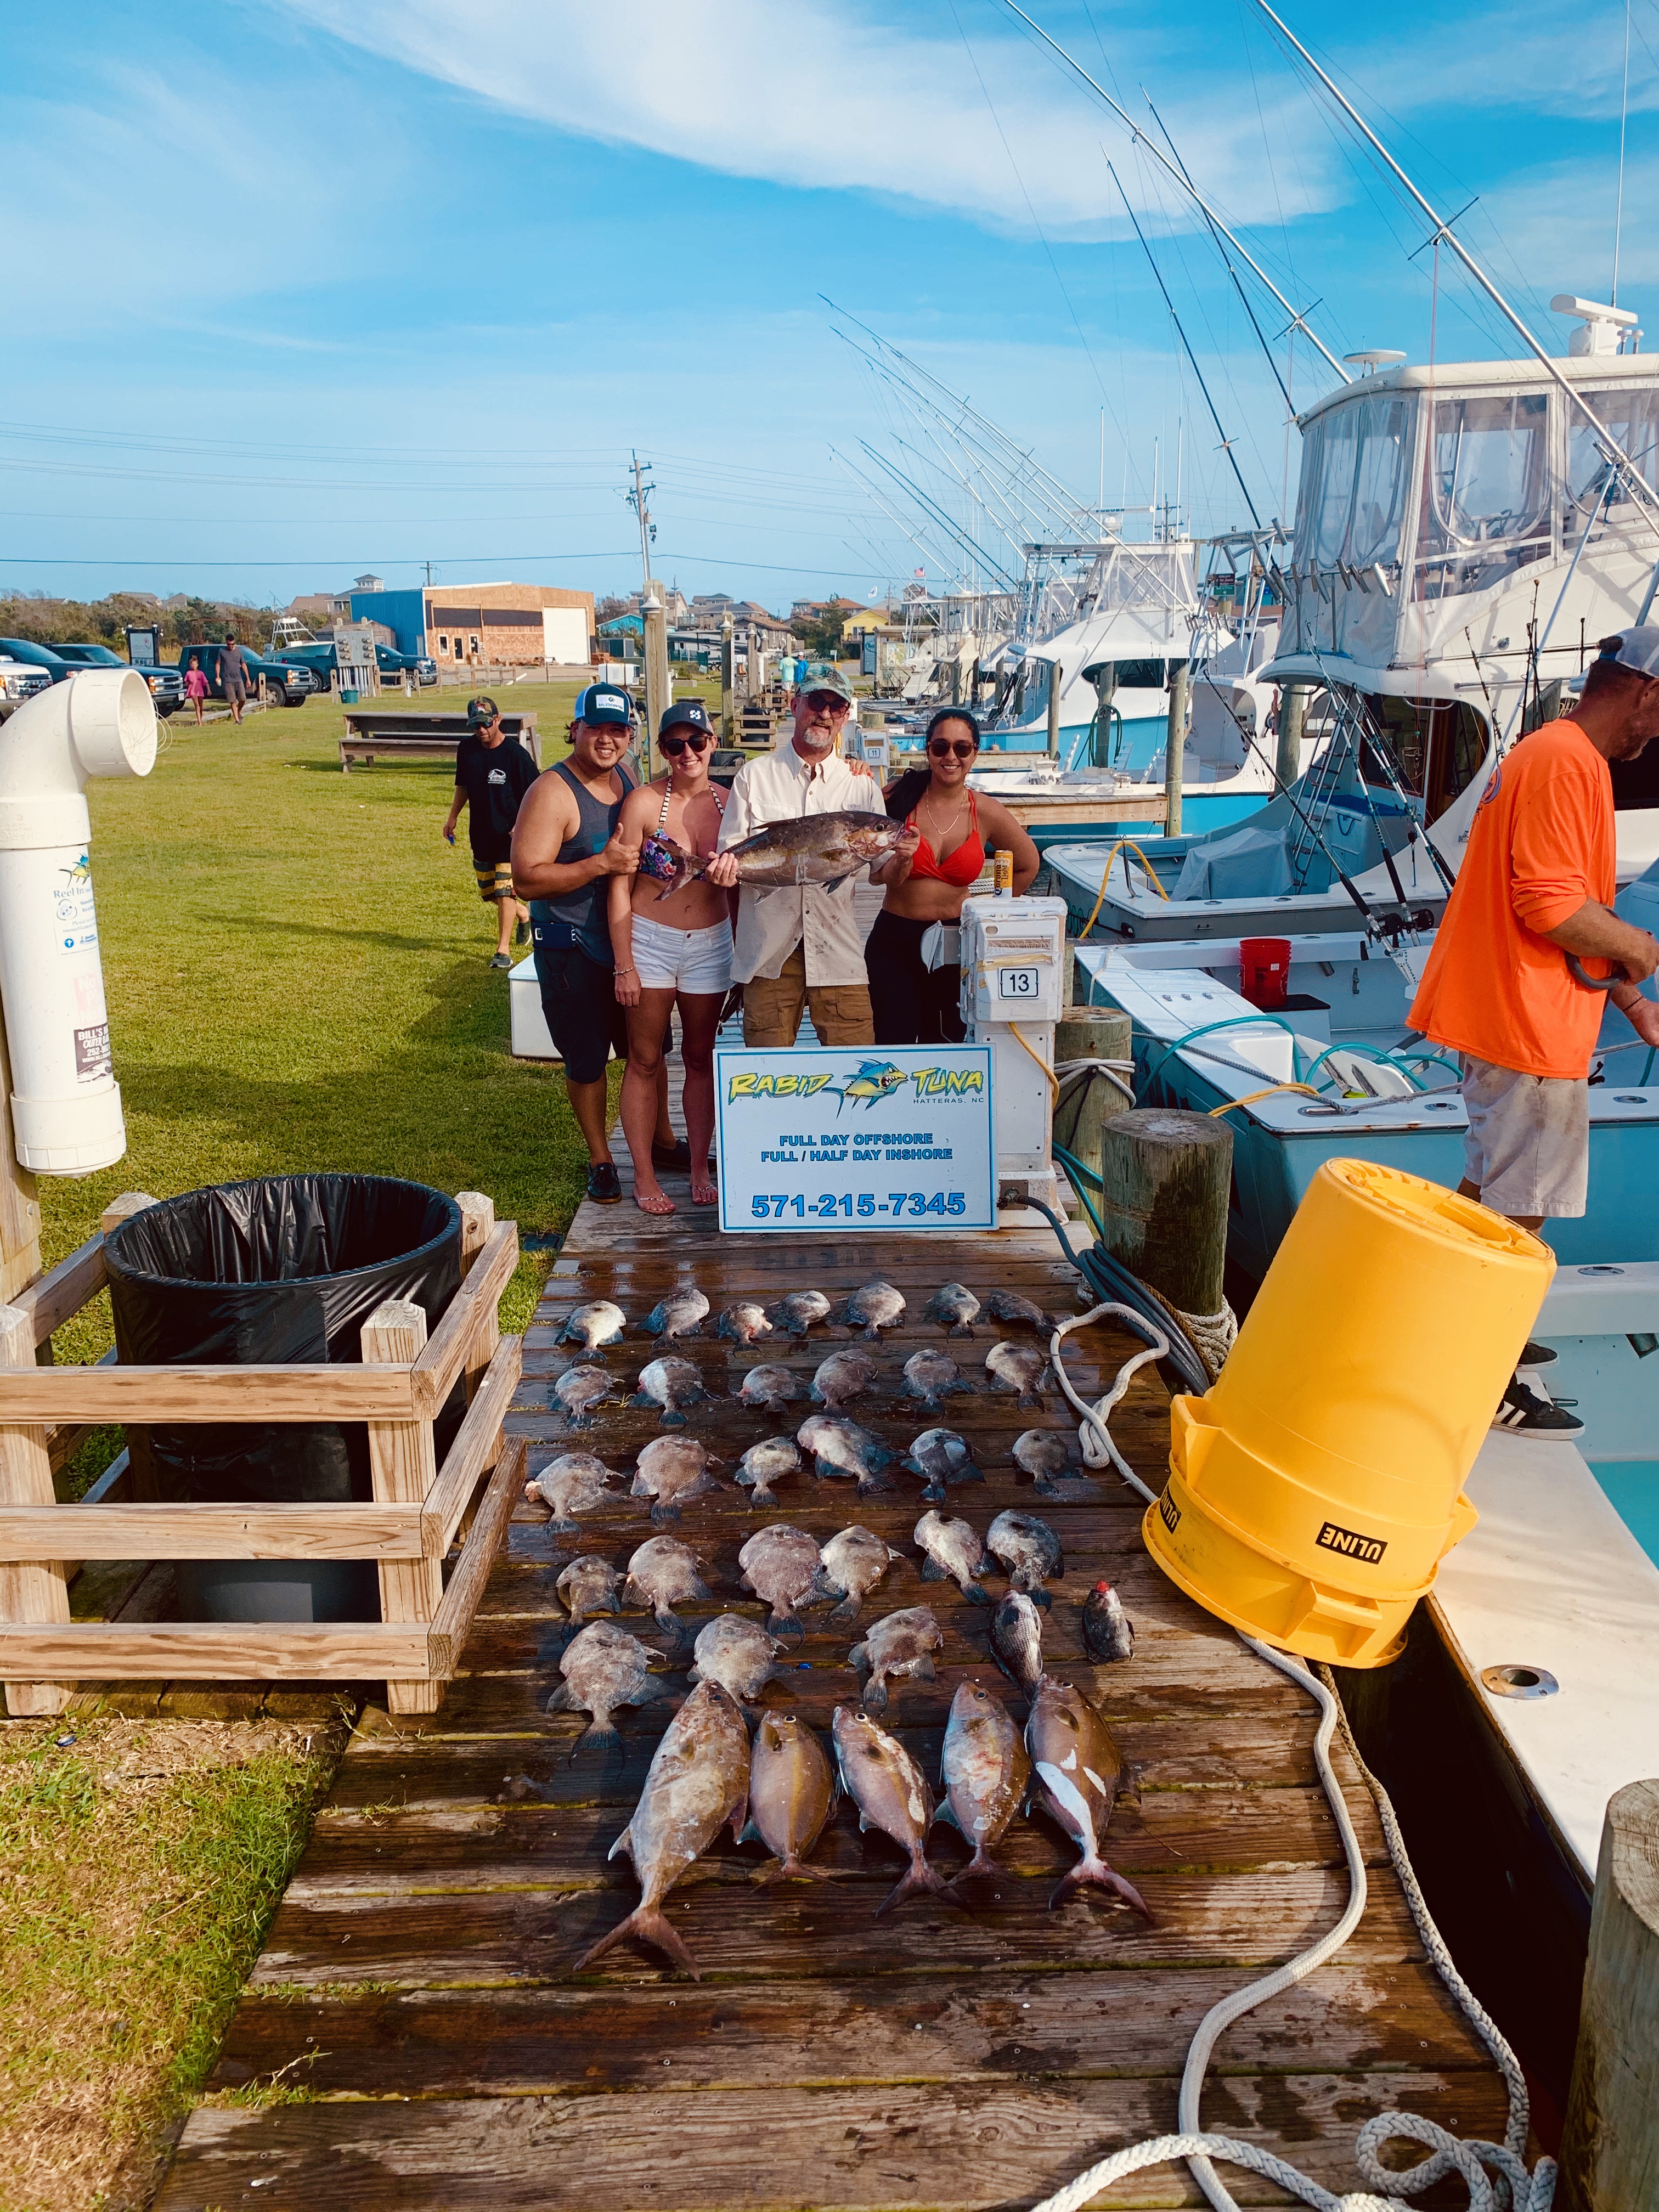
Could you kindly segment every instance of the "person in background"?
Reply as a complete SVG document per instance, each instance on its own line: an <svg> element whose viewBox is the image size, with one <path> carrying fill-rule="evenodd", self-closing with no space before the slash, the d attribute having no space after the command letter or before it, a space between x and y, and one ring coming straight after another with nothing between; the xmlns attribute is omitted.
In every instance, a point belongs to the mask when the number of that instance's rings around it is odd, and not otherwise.
<svg viewBox="0 0 1659 2212"><path fill-rule="evenodd" d="M1462 1192L1535 1234L1547 1218L1577 1218L1586 1212L1589 1177L1589 1073L1608 999L1650 1046L1659 1046L1659 1006L1638 988L1659 969L1659 941L1613 913L1616 853L1611 761L1635 759L1659 731L1659 625L1604 639L1573 714L1528 733L1494 768L1473 819L1462 860L1408 1018L1414 1030L1459 1053L1468 1125ZM1556 1358L1552 1347L1528 1343L1493 1424L1532 1437L1576 1437L1583 1423L1520 1379ZM1571 964L1590 960L1616 979L1609 991L1584 987Z"/></svg>
<svg viewBox="0 0 1659 2212"><path fill-rule="evenodd" d="M198 657L192 655L185 681L185 695L192 702L197 726L204 724L204 702L209 693L208 679L201 667Z"/></svg>
<svg viewBox="0 0 1659 2212"><path fill-rule="evenodd" d="M219 674L222 688L230 708L234 723L240 725L248 694L246 657L243 647L234 637L228 637L221 649Z"/></svg>
<svg viewBox="0 0 1659 2212"><path fill-rule="evenodd" d="M675 1208L656 1179L653 1137L670 1014L678 1005L691 1203L712 1206L719 1196L708 1169L715 1115L712 1054L720 1012L731 981L732 941L730 894L696 877L668 895L643 867L631 878L612 877L609 890L611 935L616 963L616 995L627 1014L629 1052L622 1092L621 1120L635 1167L635 1203L646 1213L665 1215ZM618 832L631 845L651 835L670 839L683 850L707 857L715 851L726 797L708 778L714 731L702 701L690 696L666 708L660 720L658 741L667 772L629 794L619 817Z"/></svg>
<svg viewBox="0 0 1659 2212"><path fill-rule="evenodd" d="M889 881L886 897L866 945L876 1044L933 1044L961 1042L966 1033L959 1012L960 976L956 962L930 970L922 959L922 938L933 924L955 925L992 849L1012 852L1014 893L1028 890L1040 867L1040 854L1026 831L1000 800L971 789L967 780L981 748L978 725L970 710L952 705L933 714L924 740L927 765L898 777L886 796L887 815L915 828L921 836L906 874Z"/></svg>
<svg viewBox="0 0 1659 2212"><path fill-rule="evenodd" d="M732 975L744 987L744 1038L750 1047L794 1045L804 1007L810 1006L815 1032L826 1046L852 1046L874 1043L868 979L854 906L854 878L834 889L809 884L757 891L745 886L739 892ZM837 672L805 684L795 698L792 738L772 752L749 761L737 772L720 835L720 856L712 866L708 880L726 889L738 881L728 848L772 823L846 811L881 811L882 794L866 768L842 760L836 750L852 702L851 690ZM870 872L872 881L901 881L918 841L908 838Z"/></svg>
<svg viewBox="0 0 1659 2212"><path fill-rule="evenodd" d="M640 848L617 833L623 804L635 781L623 764L632 734L632 707L625 691L596 684L578 695L569 730L572 754L537 778L520 807L512 836L511 859L514 892L530 902L531 927L543 1011L554 1046L563 1062L567 1096L589 1154L586 1194L599 1203L620 1203L623 1191L609 1146L606 1066L612 1050L625 1060L628 1042L624 1012L616 999L607 910L608 878L635 873ZM665 1069L659 1116L659 1139L672 1154L672 1132L667 1122Z"/></svg>
<svg viewBox="0 0 1659 2212"><path fill-rule="evenodd" d="M453 799L441 834L453 848L460 811L468 809L469 839L479 895L498 916L498 942L489 965L498 970L511 969L509 945L515 933L521 945L528 936L528 909L514 897L511 860L512 833L521 803L538 774L528 750L517 739L507 740L496 702L487 696L471 698L466 709L469 730L458 744Z"/></svg>

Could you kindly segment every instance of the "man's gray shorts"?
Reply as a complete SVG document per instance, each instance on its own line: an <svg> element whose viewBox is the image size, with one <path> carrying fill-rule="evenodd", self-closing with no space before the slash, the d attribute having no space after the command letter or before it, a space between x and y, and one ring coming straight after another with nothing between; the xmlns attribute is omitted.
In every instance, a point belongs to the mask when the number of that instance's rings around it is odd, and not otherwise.
<svg viewBox="0 0 1659 2212"><path fill-rule="evenodd" d="M1577 1218L1586 1212L1589 1159L1588 1080L1543 1078L1508 1069L1463 1054L1462 1093L1469 1120L1465 1140L1467 1179L1479 1187L1483 1205L1509 1217Z"/></svg>

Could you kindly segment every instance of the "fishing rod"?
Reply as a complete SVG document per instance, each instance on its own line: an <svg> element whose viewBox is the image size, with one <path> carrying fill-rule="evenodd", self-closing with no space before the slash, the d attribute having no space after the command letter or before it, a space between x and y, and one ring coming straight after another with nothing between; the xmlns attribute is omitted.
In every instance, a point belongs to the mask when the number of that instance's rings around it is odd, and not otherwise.
<svg viewBox="0 0 1659 2212"><path fill-rule="evenodd" d="M1233 450L1233 443L1224 428L1200 369L1146 240L1113 164L1109 160L1107 166L1144 251L1180 341L1199 383L1221 443L1245 501L1253 525L1258 531L1262 526Z"/></svg>
<svg viewBox="0 0 1659 2212"><path fill-rule="evenodd" d="M1334 875L1365 922L1367 934L1380 939L1388 934L1382 919L1374 911L1357 885L1344 869L1310 816L1305 813L1293 789L1280 775L1275 763L1263 751L1233 708L1231 698L1223 693L1206 665L1201 679L1207 684L1232 721L1245 748L1262 763L1279 795L1285 799L1313 842L1325 857Z"/></svg>
<svg viewBox="0 0 1659 2212"><path fill-rule="evenodd" d="M1241 302L1279 389L1291 420L1295 421L1295 409L1284 378L1279 370L1275 356L1260 325L1246 290L1232 264L1221 246L1217 228L1206 211L1201 209L1212 240ZM1142 91L1148 108L1186 182L1189 191L1193 189L1191 176L1158 110L1143 87Z"/></svg>
<svg viewBox="0 0 1659 2212"><path fill-rule="evenodd" d="M1289 317L1291 328L1300 329L1344 385L1353 380L1347 369L1325 345L1304 319L1311 310L1297 311L1194 185L1167 158L1123 107L1080 64L1014 0L1002 1L1078 76L1088 86L1123 125L1133 142L1142 144L1181 189L1216 227Z"/></svg>
<svg viewBox="0 0 1659 2212"><path fill-rule="evenodd" d="M1659 511L1659 496L1619 442L1612 436L1577 387L1567 377L1456 235L1447 220L1443 219L1327 73L1266 0L1256 0L1256 5L1323 85L1433 226L1432 239L1443 240L1480 289L1499 310L1527 347L1601 440L1608 459L1626 471L1633 488L1638 488L1654 510Z"/></svg>
<svg viewBox="0 0 1659 2212"><path fill-rule="evenodd" d="M1383 732L1379 728L1367 728L1361 723L1361 737L1368 740L1395 798L1400 801L1410 824L1412 842L1421 841L1447 894L1454 888L1455 879L1427 833L1426 825L1419 826L1411 796L1402 784ZM1335 690L1316 644L1310 648L1330 696L1335 696ZM1362 790L1365 789L1363 757L1358 763ZM1390 860L1390 874L1395 873ZM1425 804L1426 808L1426 774Z"/></svg>

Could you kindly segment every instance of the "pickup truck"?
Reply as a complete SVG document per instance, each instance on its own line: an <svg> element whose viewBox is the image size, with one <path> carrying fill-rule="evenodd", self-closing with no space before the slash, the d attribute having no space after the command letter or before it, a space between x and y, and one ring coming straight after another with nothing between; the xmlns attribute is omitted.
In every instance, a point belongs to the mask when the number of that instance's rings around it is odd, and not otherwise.
<svg viewBox="0 0 1659 2212"><path fill-rule="evenodd" d="M132 663L149 690L158 717L169 718L185 702L183 679L178 670L160 664ZM111 648L100 643L81 641L58 644L51 649L74 669L87 666L120 667L130 665Z"/></svg>
<svg viewBox="0 0 1659 2212"><path fill-rule="evenodd" d="M398 649L377 643L375 650L381 678L400 681L406 672L422 687L434 685L439 682L436 663L428 657L404 653ZM310 668L320 690L327 690L336 668L335 647L331 641L313 640L296 642L282 647L278 658L293 665Z"/></svg>
<svg viewBox="0 0 1659 2212"><path fill-rule="evenodd" d="M3 721L28 698L52 688L52 678L48 672L0 653L0 721Z"/></svg>
<svg viewBox="0 0 1659 2212"><path fill-rule="evenodd" d="M250 697L257 696L259 678L264 678L268 698L289 708L301 706L319 689L313 671L307 665L262 657L251 647L243 647ZM218 670L223 647L219 642L187 644L181 651L176 665L181 682L194 659L208 677L210 696L219 698L225 696Z"/></svg>

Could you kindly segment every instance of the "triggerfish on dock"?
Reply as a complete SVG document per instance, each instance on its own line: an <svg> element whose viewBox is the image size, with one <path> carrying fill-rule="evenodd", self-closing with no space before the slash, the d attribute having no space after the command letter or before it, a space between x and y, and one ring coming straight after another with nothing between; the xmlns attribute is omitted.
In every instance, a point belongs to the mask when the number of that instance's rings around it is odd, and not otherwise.
<svg viewBox="0 0 1659 2212"><path fill-rule="evenodd" d="M803 1863L827 1824L836 1793L834 1772L816 1731L793 1715L767 1713L761 1718L751 1745L749 1807L750 1820L738 1841L760 1840L775 1856L757 1878L830 1880L830 1871Z"/></svg>
<svg viewBox="0 0 1659 2212"><path fill-rule="evenodd" d="M638 1907L576 1960L575 1972L583 1972L626 1936L653 1945L693 1979L702 1978L693 1957L662 1911L663 1899L729 1820L735 1840L745 1825L750 1763L748 1733L735 1700L718 1682L704 1680L691 1691L658 1744L632 1818L607 1856L626 1851L635 1867L643 1893Z"/></svg>

